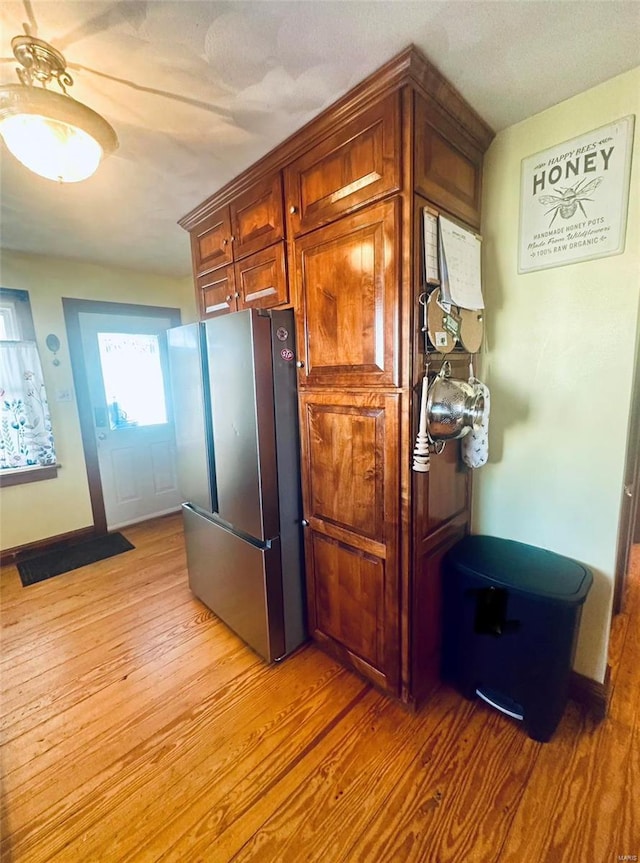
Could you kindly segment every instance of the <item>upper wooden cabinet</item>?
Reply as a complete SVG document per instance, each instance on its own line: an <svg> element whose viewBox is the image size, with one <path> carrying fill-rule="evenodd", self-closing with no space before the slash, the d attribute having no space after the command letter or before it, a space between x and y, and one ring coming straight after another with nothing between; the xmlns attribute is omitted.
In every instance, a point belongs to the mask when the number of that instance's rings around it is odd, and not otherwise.
<svg viewBox="0 0 640 863"><path fill-rule="evenodd" d="M281 174L279 172L257 182L227 205L212 212L190 230L194 270L196 275L201 275L218 267L241 259L282 239L284 234Z"/></svg>
<svg viewBox="0 0 640 863"><path fill-rule="evenodd" d="M194 272L196 276L206 273L221 266L232 262L233 258L231 240L231 226L229 208L225 207L211 214L191 231L191 240Z"/></svg>
<svg viewBox="0 0 640 863"><path fill-rule="evenodd" d="M233 249L234 259L237 260L271 245L284 237L284 228L281 174L279 172L256 183L249 189L233 200L230 205L230 217L233 234Z"/></svg>
<svg viewBox="0 0 640 863"><path fill-rule="evenodd" d="M476 228L480 227L481 182L482 178L482 150L471 142L455 125L425 99L415 94L415 129L414 166L415 190L429 200Z"/></svg>
<svg viewBox="0 0 640 863"><path fill-rule="evenodd" d="M298 298L298 357L304 362L299 379L300 386L393 386L398 384L398 223L399 201L395 198L367 208L299 238L295 243L296 290Z"/></svg>
<svg viewBox="0 0 640 863"><path fill-rule="evenodd" d="M351 121L344 124L309 150L285 169L285 194L289 235L296 237L400 188L400 102L398 93L394 93Z"/></svg>
<svg viewBox="0 0 640 863"><path fill-rule="evenodd" d="M283 242L279 242L227 266L219 268L196 279L197 294L202 318L214 317L247 308L270 308L288 303L289 297Z"/></svg>
<svg viewBox="0 0 640 863"><path fill-rule="evenodd" d="M233 265L229 265L202 276L196 278L196 291L201 318L206 318L220 316L236 309L237 305L236 300L235 277Z"/></svg>
<svg viewBox="0 0 640 863"><path fill-rule="evenodd" d="M261 250L235 264L235 283L238 301L238 308L271 308L288 302L289 296L286 276L285 259L283 244L280 242Z"/></svg>

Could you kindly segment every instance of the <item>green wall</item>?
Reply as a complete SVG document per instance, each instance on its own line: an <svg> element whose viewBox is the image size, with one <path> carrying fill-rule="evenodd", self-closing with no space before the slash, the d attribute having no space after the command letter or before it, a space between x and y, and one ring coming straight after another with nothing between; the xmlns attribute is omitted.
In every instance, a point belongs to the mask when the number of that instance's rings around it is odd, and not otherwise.
<svg viewBox="0 0 640 863"><path fill-rule="evenodd" d="M594 569L595 583L584 610L575 665L577 671L602 682L605 673L623 477L640 294L639 190L640 186L640 67L581 94L496 135L485 161L483 223L483 272L487 330L482 369L491 392L490 462L474 475L473 530L537 545L579 560ZM636 123L625 251L619 255L521 275L517 274L521 159L630 114L636 114Z"/></svg>

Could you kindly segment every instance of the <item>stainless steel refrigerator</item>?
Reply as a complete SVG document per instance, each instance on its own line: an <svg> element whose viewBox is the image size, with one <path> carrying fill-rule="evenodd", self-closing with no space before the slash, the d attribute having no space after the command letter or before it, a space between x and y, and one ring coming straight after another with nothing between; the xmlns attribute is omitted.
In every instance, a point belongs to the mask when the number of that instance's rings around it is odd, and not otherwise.
<svg viewBox="0 0 640 863"><path fill-rule="evenodd" d="M276 661L292 651L306 639L302 538L294 326L292 310L246 310L167 331L176 435L179 485L184 499L183 510L190 590L265 660Z"/></svg>

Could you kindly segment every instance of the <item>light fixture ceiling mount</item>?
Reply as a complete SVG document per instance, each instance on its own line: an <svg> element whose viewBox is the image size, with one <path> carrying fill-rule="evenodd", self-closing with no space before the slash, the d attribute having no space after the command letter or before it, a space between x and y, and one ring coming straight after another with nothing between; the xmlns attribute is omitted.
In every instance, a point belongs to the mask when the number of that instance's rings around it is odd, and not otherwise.
<svg viewBox="0 0 640 863"><path fill-rule="evenodd" d="M0 86L0 133L10 151L25 166L41 176L62 182L75 182L86 179L94 173L102 159L118 147L117 137L112 127L101 115L71 97L66 89L73 85L73 80L66 67L66 61L62 53L43 40L27 35L19 35L12 39L12 51L22 68L15 69L21 84ZM54 81L59 86L61 93L46 89Z"/></svg>
<svg viewBox="0 0 640 863"><path fill-rule="evenodd" d="M27 35L20 35L13 38L11 44L14 55L23 68L16 69L19 78L23 85L30 86L37 82L46 87L54 77L66 95L66 87L73 85L73 80L66 70L66 61L62 53L43 40Z"/></svg>

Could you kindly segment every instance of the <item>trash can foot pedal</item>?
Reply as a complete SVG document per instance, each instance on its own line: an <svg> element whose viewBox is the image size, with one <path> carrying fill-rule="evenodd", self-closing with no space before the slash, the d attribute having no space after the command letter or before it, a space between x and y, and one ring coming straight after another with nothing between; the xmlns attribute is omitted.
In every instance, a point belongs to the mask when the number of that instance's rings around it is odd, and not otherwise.
<svg viewBox="0 0 640 863"><path fill-rule="evenodd" d="M476 693L483 701L505 714L518 720L522 721L524 717L521 706L515 702L495 694L491 691L490 695L477 688Z"/></svg>

